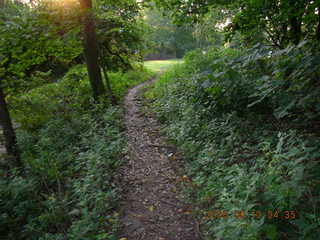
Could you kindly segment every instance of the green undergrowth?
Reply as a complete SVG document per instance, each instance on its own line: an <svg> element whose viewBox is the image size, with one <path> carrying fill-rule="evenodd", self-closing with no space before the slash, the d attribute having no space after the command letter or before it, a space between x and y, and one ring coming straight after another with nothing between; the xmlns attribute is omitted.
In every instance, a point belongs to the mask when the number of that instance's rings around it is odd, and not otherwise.
<svg viewBox="0 0 320 240"><path fill-rule="evenodd" d="M113 92L121 99L123 98L125 94L128 89L139 84L139 83L147 81L149 78L155 75L155 73L152 69L148 69L147 67L144 68L140 65L136 65L134 70L125 73L121 72L117 72L109 73L109 77L113 88Z"/></svg>
<svg viewBox="0 0 320 240"><path fill-rule="evenodd" d="M94 104L91 94L85 67L81 66L75 66L62 79L55 83L46 85L32 90L25 94L9 99L11 111L15 120L21 126L17 132L18 141L24 166L24 171L4 165L0 169L0 239L57 240L99 240L116 239L115 234L118 225L117 214L114 210L118 201L118 192L113 179L115 173L121 162L121 156L126 146L121 122L122 110L118 105L114 107L109 104L107 99L99 104ZM110 73L110 79L117 95L120 99L129 87L147 79L150 73L140 67L127 73Z"/></svg>
<svg viewBox="0 0 320 240"><path fill-rule="evenodd" d="M194 185L192 191L199 207L199 214L207 239L242 240L250 240L301 239L305 240L318 239L320 234L319 202L320 198L320 173L319 96L320 88L318 81L320 74L319 58L320 53L317 47L305 42L296 47L291 46L281 51L258 45L251 50L243 51L232 49L218 49L214 48L207 52L194 51L185 56L185 63L164 74L145 96L154 99L154 108L160 120L166 124L166 132L172 141L177 144L186 156L188 173L192 177Z"/></svg>

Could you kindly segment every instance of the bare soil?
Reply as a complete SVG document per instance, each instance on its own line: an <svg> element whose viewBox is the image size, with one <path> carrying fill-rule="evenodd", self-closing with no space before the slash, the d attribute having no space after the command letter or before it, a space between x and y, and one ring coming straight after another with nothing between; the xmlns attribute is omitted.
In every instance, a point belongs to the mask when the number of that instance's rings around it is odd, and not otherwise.
<svg viewBox="0 0 320 240"><path fill-rule="evenodd" d="M183 193L183 185L187 183L187 177L182 175L184 171L183 162L181 158L174 147L166 143L165 137L160 134L161 126L150 113L144 112L144 101L140 94L148 82L139 85L130 90L125 99L125 109L126 107L125 120L129 148L127 157L128 161L120 171L120 177L123 191L122 195L120 216L121 228L119 235L119 239L138 240L200 240L201 236L199 230L199 226L192 215L193 204L188 203Z"/></svg>

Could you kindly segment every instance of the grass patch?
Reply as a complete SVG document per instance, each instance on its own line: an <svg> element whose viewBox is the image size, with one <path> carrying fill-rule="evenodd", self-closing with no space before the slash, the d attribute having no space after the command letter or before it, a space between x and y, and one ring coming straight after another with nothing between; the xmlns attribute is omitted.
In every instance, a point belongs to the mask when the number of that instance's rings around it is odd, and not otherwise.
<svg viewBox="0 0 320 240"><path fill-rule="evenodd" d="M171 67L177 64L183 63L183 60L181 59L172 59L170 60L154 60L146 61L144 62L144 66L151 71L158 73L168 70Z"/></svg>

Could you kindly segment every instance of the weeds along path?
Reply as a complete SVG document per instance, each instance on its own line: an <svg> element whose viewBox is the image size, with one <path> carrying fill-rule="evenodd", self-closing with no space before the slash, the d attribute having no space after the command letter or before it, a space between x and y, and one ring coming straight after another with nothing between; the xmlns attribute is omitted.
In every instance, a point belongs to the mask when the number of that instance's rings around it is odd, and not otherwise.
<svg viewBox="0 0 320 240"><path fill-rule="evenodd" d="M120 177L123 188L123 196L121 204L121 213L120 217L121 223L120 239L137 240L196 240L200 239L200 235L198 226L191 215L191 205L186 204L182 193L181 178L177 172L184 168L175 152L174 147L168 146L165 142L165 138L159 134L160 126L155 119L143 110L143 100L141 96L141 92L147 83L143 83L130 90L125 99L125 104L126 110L125 121L129 146L128 161L124 167L120 170Z"/></svg>

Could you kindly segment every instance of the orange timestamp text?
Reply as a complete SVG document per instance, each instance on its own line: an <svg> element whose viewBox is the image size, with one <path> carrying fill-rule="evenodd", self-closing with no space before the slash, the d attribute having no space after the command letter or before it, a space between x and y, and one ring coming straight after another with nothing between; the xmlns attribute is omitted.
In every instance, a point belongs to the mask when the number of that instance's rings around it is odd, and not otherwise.
<svg viewBox="0 0 320 240"><path fill-rule="evenodd" d="M260 219L264 217L271 220L277 220L275 219L284 220L293 220L298 219L298 212L294 210L287 210L283 211L273 210L262 211L256 210L248 210L250 211L242 210L231 211L223 210L212 210L207 212L207 214L204 218L208 220L217 219L230 218L232 217L240 219L251 218Z"/></svg>

